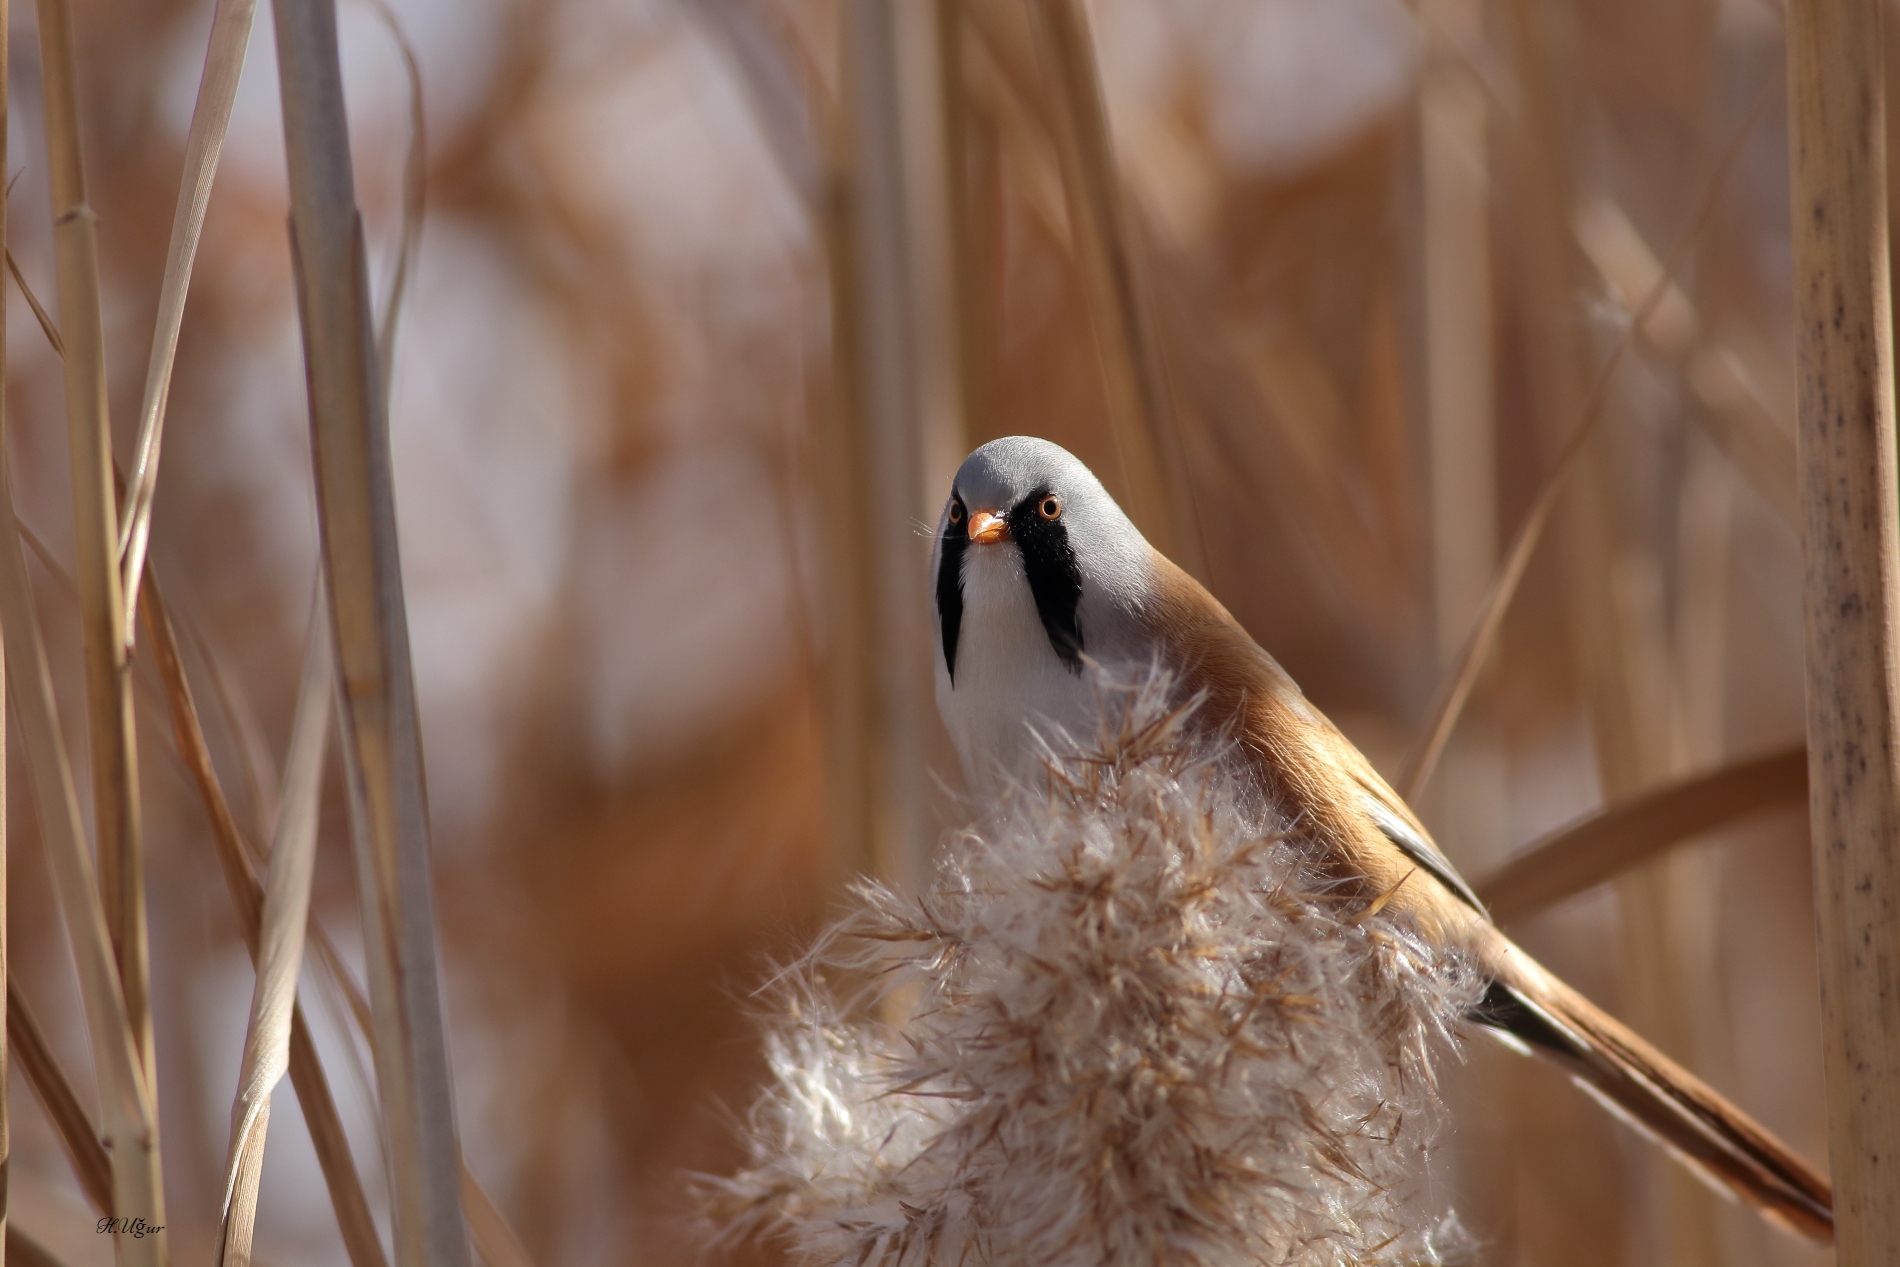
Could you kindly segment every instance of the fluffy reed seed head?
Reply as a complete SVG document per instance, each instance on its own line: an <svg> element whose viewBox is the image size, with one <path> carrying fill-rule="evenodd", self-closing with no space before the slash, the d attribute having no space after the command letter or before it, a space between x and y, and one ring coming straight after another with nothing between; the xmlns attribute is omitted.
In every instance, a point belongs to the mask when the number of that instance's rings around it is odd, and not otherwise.
<svg viewBox="0 0 1900 1267"><path fill-rule="evenodd" d="M1078 756L1049 756L1044 787L1025 789L954 841L932 882L915 897L864 884L857 907L776 981L767 1042L774 1082L751 1115L751 1167L707 1186L708 1208L730 1234L764 1231L782 1236L802 1262L858 1264L1191 1265L1444 1263L1467 1246L1454 1216L1427 1207L1418 1194L1436 1106L1431 1057L1478 994L1473 974L1399 921L1332 894L1294 832L1258 810L1222 768L1222 751L1195 751L1164 679L1105 694L1102 729Z"/></svg>

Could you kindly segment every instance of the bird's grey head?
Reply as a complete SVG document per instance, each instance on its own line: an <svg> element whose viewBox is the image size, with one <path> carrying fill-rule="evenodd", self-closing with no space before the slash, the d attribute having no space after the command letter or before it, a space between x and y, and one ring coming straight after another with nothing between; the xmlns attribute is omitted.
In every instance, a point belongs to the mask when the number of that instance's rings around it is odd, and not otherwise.
<svg viewBox="0 0 1900 1267"><path fill-rule="evenodd" d="M1030 625L1015 642L1043 643L995 648L1015 656L1057 664L1079 677L1085 652L1098 656L1115 634L1120 615L1138 609L1150 578L1150 546L1089 468L1062 447L1032 436L999 438L975 450L960 467L938 523L933 557L940 670L953 690L958 683L961 654L970 648L972 625L1025 626L1029 622L1010 619L1011 612L1034 612L1041 639Z"/></svg>

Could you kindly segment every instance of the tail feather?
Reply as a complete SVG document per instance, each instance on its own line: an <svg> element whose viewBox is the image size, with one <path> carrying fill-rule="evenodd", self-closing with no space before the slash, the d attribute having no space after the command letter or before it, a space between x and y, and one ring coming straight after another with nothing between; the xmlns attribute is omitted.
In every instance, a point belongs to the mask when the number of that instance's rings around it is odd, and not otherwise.
<svg viewBox="0 0 1900 1267"><path fill-rule="evenodd" d="M1561 1066L1618 1114L1668 1147L1717 1190L1738 1197L1772 1219L1819 1244L1831 1244L1834 1237L1830 1181L1727 1100L1619 1022L1511 947L1509 969L1496 979L1472 1018L1528 1045Z"/></svg>

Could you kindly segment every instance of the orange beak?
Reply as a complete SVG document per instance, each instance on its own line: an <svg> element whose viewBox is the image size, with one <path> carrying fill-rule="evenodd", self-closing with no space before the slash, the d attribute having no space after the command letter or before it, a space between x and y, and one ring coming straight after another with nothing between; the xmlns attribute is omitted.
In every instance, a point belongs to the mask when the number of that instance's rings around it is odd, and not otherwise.
<svg viewBox="0 0 1900 1267"><path fill-rule="evenodd" d="M996 512L985 510L980 510L971 514L968 527L969 539L974 542L988 544L1008 539L1008 527L1006 519Z"/></svg>

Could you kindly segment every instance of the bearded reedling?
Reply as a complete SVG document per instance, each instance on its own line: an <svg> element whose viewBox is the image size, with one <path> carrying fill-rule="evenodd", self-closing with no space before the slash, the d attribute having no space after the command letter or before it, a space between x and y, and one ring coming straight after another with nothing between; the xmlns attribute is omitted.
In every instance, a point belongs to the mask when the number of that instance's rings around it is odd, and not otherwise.
<svg viewBox="0 0 1900 1267"><path fill-rule="evenodd" d="M1470 1019L1508 1042L1559 1063L1588 1091L1670 1149L1708 1181L1815 1241L1833 1240L1832 1194L1827 1180L1736 1107L1534 961L1503 934L1406 804L1210 593L1150 545L1085 465L1052 442L1009 436L978 448L960 467L937 528L933 565L937 625L936 690L939 706L973 793L993 803L1013 785L1037 779L1052 736L1092 734L1099 712L1102 684L1161 668L1173 676L1181 699L1201 699L1190 718L1212 744L1229 735L1232 770L1323 863L1345 896L1409 922L1427 939L1466 956L1487 981Z"/></svg>

